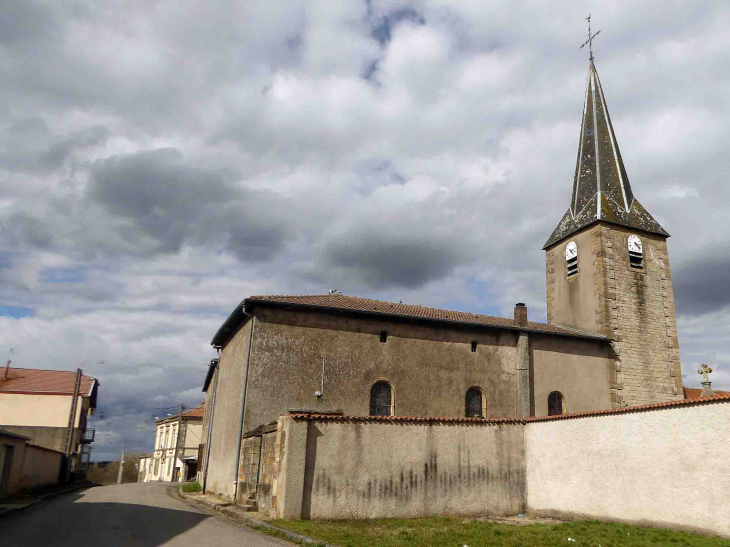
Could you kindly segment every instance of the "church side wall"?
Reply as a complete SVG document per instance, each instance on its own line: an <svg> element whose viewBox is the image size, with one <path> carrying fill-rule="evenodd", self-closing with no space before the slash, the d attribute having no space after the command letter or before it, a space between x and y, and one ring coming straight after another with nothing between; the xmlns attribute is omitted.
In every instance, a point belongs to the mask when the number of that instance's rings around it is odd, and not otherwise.
<svg viewBox="0 0 730 547"><path fill-rule="evenodd" d="M630 406L683 399L679 349L674 300L666 238L613 225L604 225L600 227L604 251L605 275L602 292L605 296L603 307L610 319L615 351L617 355L615 394L620 403ZM643 244L643 269L630 268L628 252L628 237L633 234L639 235Z"/></svg>
<svg viewBox="0 0 730 547"><path fill-rule="evenodd" d="M610 379L614 361L610 345L606 342L558 337L548 337L532 334L530 338L531 357L534 382L534 416L546 416L548 412L548 397L551 392L558 391L562 393L565 405L564 412L580 412L612 408L610 393Z"/></svg>
<svg viewBox="0 0 730 547"><path fill-rule="evenodd" d="M232 498L235 493L234 483L237 479L236 462L240 436L240 418L246 363L249 345L251 322L250 318L239 329L221 351L219 367L215 411L213 417L211 442L207 472L206 491L223 496Z"/></svg>
<svg viewBox="0 0 730 547"><path fill-rule="evenodd" d="M551 516L577 516L698 530L730 537L730 443L725 441L730 425L730 399L716 402L598 416L532 422L525 425L525 444L527 479L527 511L532 514Z"/></svg>
<svg viewBox="0 0 730 547"><path fill-rule="evenodd" d="M470 331L350 317L318 313L257 308L246 409L245 432L275 420L289 409L340 410L349 415L369 415L370 388L378 380L387 380L394 389L394 415L464 417L465 395L470 386L480 386L486 395L488 417L517 417L517 333L506 331ZM319 400L314 393L321 390L323 359L324 363L324 396ZM388 332L386 343L380 343L380 331ZM471 341L478 341L477 352L471 352Z"/></svg>
<svg viewBox="0 0 730 547"><path fill-rule="evenodd" d="M285 518L323 519L397 517L403 518L438 515L482 516L516 514L522 512L525 486L523 431L519 424L418 423L295 421L285 418L292 421L289 431L306 428L306 433L295 447L297 436L290 434L284 444L286 478L278 484L285 492L278 507L279 515ZM295 476L303 471L303 477Z"/></svg>

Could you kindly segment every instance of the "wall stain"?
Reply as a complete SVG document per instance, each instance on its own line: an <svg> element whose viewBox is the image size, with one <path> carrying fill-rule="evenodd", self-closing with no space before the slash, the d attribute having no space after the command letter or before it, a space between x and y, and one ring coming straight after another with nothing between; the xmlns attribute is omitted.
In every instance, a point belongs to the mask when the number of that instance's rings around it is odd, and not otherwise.
<svg viewBox="0 0 730 547"><path fill-rule="evenodd" d="M353 493L357 500L366 504L381 503L391 500L406 502L417 496L423 497L426 501L457 492L466 494L487 488L501 490L508 493L513 491L515 487L519 488L522 478L519 473L513 473L508 461L503 465L492 468L482 465L473 466L471 462L471 453L467 450L465 466L462 462L462 453L459 448L459 461L447 469L439 470L438 453L430 450L428 459L417 467L401 467L387 476L369 477L362 488L356 488ZM323 469L317 473L314 484L315 493L325 496L333 502L351 485L340 484L327 475L327 471Z"/></svg>

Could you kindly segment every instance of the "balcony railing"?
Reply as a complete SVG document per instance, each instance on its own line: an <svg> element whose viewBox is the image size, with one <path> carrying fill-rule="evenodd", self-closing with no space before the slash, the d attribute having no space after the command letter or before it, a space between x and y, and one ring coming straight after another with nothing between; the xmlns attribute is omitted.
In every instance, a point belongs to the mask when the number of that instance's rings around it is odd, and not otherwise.
<svg viewBox="0 0 730 547"><path fill-rule="evenodd" d="M83 443L90 443L94 442L95 434L95 429L86 429L84 432L80 442Z"/></svg>

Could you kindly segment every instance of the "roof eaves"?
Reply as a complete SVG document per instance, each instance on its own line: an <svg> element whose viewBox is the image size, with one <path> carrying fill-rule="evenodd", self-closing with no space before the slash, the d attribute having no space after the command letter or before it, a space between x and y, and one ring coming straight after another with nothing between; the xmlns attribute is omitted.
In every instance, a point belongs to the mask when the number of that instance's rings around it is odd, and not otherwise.
<svg viewBox="0 0 730 547"><path fill-rule="evenodd" d="M31 437L24 436L19 434L0 429L0 435L9 437L22 439L26 441L30 441Z"/></svg>
<svg viewBox="0 0 730 547"><path fill-rule="evenodd" d="M236 307L231 313L218 330L211 341L211 346L218 348L222 347L223 343L230 336L234 329L240 322L246 314L245 305L245 300L236 306Z"/></svg>
<svg viewBox="0 0 730 547"><path fill-rule="evenodd" d="M209 365L209 368L207 372L202 391L203 392L205 393L209 387L213 377L217 364L213 364L214 360L213 359Z"/></svg>

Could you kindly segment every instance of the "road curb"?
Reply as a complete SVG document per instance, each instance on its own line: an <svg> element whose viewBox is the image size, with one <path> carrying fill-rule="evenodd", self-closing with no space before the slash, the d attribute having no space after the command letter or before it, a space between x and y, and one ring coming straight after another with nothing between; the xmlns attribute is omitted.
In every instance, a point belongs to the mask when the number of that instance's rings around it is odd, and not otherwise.
<svg viewBox="0 0 730 547"><path fill-rule="evenodd" d="M336 546L314 538L293 532L284 528L279 527L258 519L248 516L234 508L233 504L220 503L218 504L213 504L187 496L182 492L182 487L175 489L177 497L185 501L204 508L218 512L230 519L240 522L249 527L256 529L262 528L282 534L291 540L297 543L318 545L324 547L338 547Z"/></svg>
<svg viewBox="0 0 730 547"><path fill-rule="evenodd" d="M13 508L8 508L4 510L0 511L0 519L7 518L8 516L16 514L31 507L37 506L41 503L58 497L85 489L94 487L91 485L81 485L70 489L52 493L41 496L30 503Z"/></svg>

